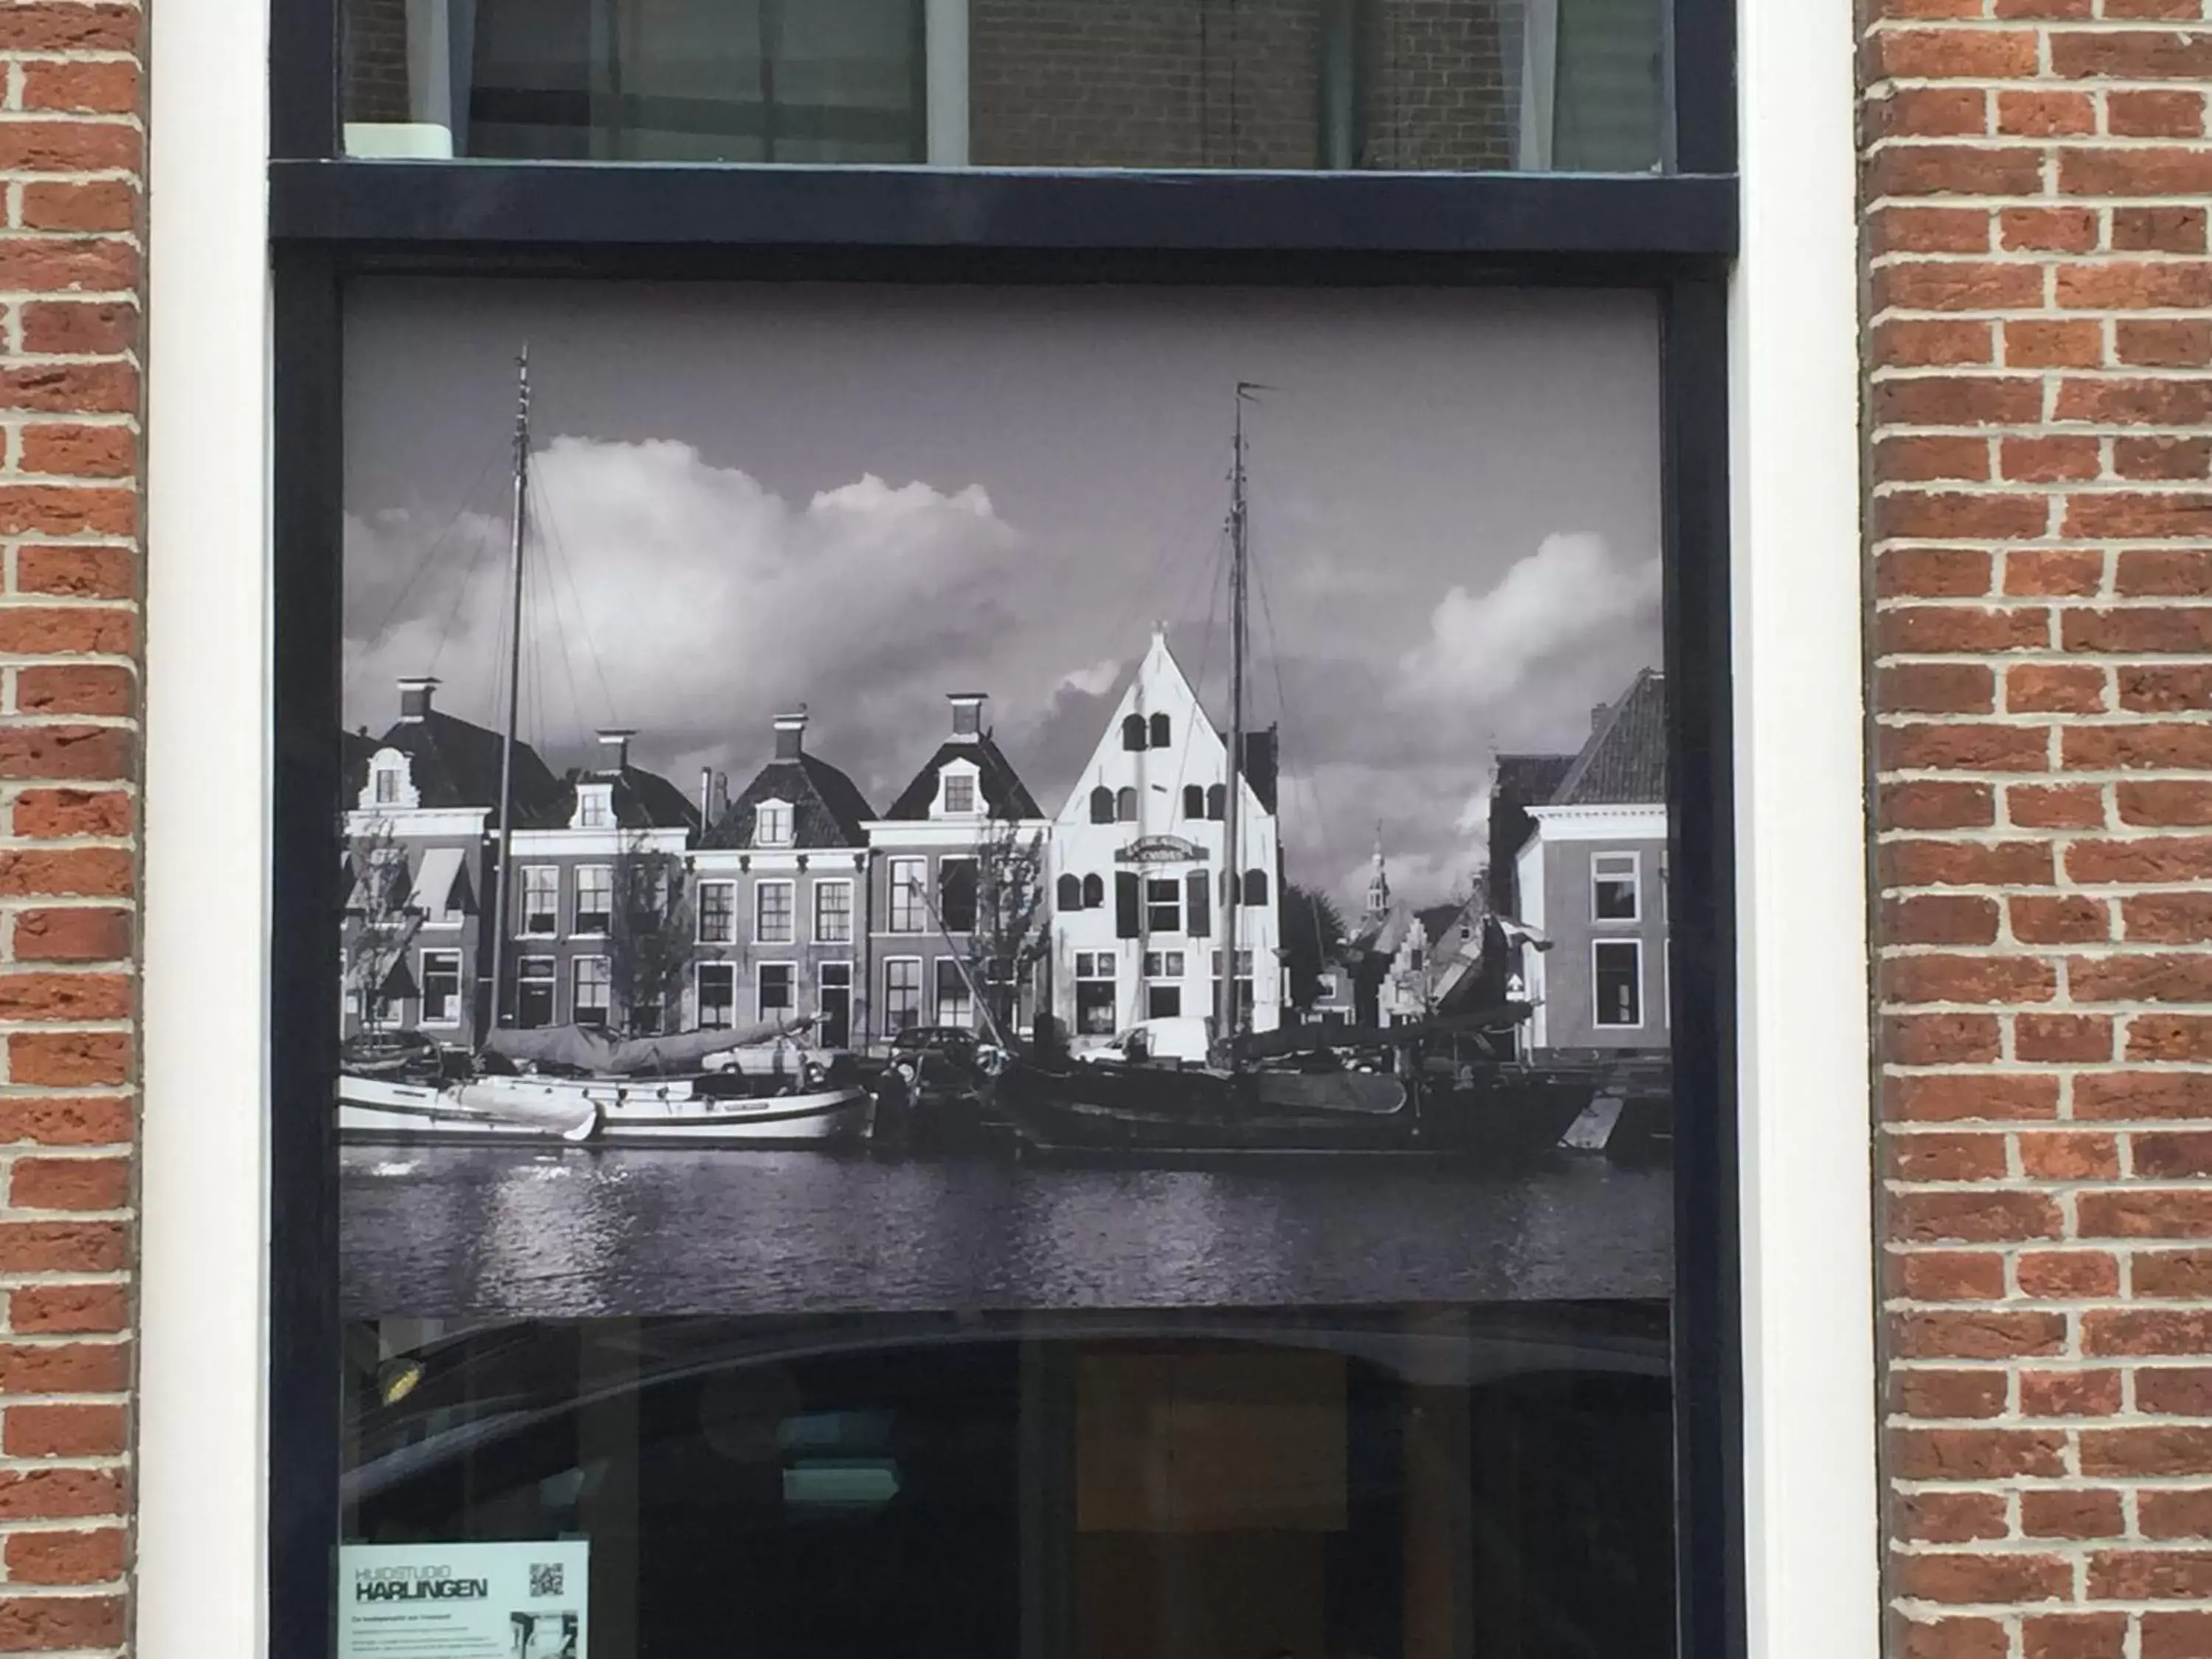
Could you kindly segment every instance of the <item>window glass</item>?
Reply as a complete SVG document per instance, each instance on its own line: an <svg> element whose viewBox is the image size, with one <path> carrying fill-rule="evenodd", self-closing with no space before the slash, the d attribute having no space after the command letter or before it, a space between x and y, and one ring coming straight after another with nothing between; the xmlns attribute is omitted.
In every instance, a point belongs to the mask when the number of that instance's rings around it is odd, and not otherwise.
<svg viewBox="0 0 2212 1659"><path fill-rule="evenodd" d="M343 105L348 152L361 155L692 162L1162 169L1647 172L1662 166L1667 141L1667 34L1663 0L348 0Z"/></svg>
<svg viewBox="0 0 2212 1659"><path fill-rule="evenodd" d="M348 1659L404 1628L410 1652L626 1659L1511 1659L1667 1654L1673 1611L1674 1073L1661 994L1667 915L1650 887L1668 836L1656 308L1638 295L738 286L492 285L363 278L348 283L344 749L345 916L315 938L349 975L337 1129L345 1528L331 1581ZM602 731L627 732L616 830L572 816ZM389 749L409 760L402 802L377 802L370 774ZM529 338L530 424L516 445L517 347ZM948 778L974 781L971 814L945 812ZM861 47L810 34L818 60Z"/></svg>

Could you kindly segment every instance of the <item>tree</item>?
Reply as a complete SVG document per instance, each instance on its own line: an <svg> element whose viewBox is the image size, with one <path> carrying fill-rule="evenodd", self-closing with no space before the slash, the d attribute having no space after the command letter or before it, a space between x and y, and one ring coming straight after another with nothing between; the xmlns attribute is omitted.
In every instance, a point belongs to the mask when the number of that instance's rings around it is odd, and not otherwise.
<svg viewBox="0 0 2212 1659"><path fill-rule="evenodd" d="M1310 1009L1321 995L1321 977L1342 948L1346 933L1340 912L1329 896L1287 883L1281 890L1280 927L1284 951L1291 973L1291 1000L1301 1011Z"/></svg>
<svg viewBox="0 0 2212 1659"><path fill-rule="evenodd" d="M1044 841L1040 832L1024 833L1017 819L993 815L978 839L973 872L972 926L967 932L966 967L969 981L986 999L991 1024L1001 1036L1010 1036L1018 1024L1019 988L1050 947L1043 912L1046 893ZM966 895L945 894L939 899L947 909Z"/></svg>
<svg viewBox="0 0 2212 1659"><path fill-rule="evenodd" d="M610 997L630 1035L658 1035L679 1000L696 954L691 904L680 856L653 848L644 830L622 836L611 873L612 890L608 943Z"/></svg>
<svg viewBox="0 0 2212 1659"><path fill-rule="evenodd" d="M349 867L354 881L345 902L342 957L344 983L366 1030L380 1030L386 1014L386 989L403 964L421 914L409 906L411 893L405 854L387 819L377 817L349 838Z"/></svg>

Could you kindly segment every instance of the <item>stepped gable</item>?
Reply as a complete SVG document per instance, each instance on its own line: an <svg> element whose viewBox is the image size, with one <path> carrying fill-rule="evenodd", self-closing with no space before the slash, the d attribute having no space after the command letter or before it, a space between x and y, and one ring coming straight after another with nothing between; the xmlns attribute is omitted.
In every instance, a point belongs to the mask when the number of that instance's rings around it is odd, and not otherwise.
<svg viewBox="0 0 2212 1659"><path fill-rule="evenodd" d="M1663 676L1655 670L1642 670L1626 692L1594 722L1594 732L1547 804L1562 806L1664 803L1667 798L1667 720Z"/></svg>

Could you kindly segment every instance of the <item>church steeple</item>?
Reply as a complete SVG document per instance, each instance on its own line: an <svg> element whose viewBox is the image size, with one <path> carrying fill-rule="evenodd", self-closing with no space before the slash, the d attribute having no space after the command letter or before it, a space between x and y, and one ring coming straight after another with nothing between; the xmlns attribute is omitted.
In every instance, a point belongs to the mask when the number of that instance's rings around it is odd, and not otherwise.
<svg viewBox="0 0 2212 1659"><path fill-rule="evenodd" d="M1380 923L1388 915L1391 905L1390 890L1385 864L1382 825L1377 823L1372 867L1366 896L1366 917L1370 923Z"/></svg>

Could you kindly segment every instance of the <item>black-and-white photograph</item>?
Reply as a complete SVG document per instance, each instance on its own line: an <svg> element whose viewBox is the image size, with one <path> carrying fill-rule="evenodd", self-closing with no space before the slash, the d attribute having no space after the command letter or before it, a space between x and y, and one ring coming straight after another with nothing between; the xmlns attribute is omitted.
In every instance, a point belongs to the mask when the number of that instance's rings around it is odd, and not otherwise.
<svg viewBox="0 0 2212 1659"><path fill-rule="evenodd" d="M349 1316L562 1316L1665 1297L1672 1288L1666 678L1662 672L1658 318L1641 294L481 285L357 284L347 324L343 819L342 1298Z"/></svg>

